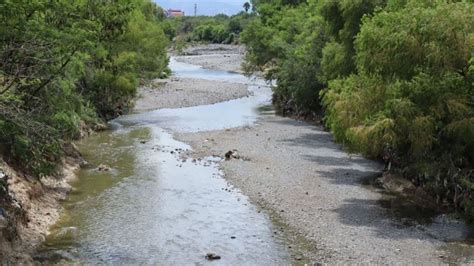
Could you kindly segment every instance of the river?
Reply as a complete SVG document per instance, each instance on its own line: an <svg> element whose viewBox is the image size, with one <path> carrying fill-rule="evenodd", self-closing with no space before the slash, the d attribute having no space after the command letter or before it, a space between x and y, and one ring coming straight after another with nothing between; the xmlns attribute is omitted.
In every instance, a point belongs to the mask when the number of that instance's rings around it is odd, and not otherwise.
<svg viewBox="0 0 474 266"><path fill-rule="evenodd" d="M211 105L174 109L166 109L127 115L110 122L111 130L98 133L76 143L89 164L78 172L71 194L63 204L64 210L59 222L53 227L41 250L41 254L49 261L94 264L153 264L168 265L172 263L182 265L193 264L198 265L206 263L206 253L215 253L222 258L214 263L225 265L289 264L291 256L284 239L280 238L267 215L249 202L247 198L225 181L218 165L219 157L210 157L200 161L180 156L192 147L173 138L174 132L196 132L253 125L259 117L258 107L270 103L271 91L262 80L247 78L241 75L220 71L207 70L197 66L177 62L172 59L170 64L175 76L227 81L247 84L252 96ZM110 171L99 171L98 166L102 164L110 166Z"/></svg>

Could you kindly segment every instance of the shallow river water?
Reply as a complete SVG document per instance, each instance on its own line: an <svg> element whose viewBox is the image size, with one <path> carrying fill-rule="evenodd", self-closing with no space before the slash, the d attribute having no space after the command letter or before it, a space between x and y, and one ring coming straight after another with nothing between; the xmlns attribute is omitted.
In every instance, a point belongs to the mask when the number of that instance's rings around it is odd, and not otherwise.
<svg viewBox="0 0 474 266"><path fill-rule="evenodd" d="M219 255L222 259L213 263L226 265L289 264L290 255L282 239L276 236L270 219L249 202L239 191L231 187L223 178L217 164L220 158L207 158L203 160L182 159L179 154L191 148L186 144L173 139L172 132L193 132L251 125L259 116L258 107L267 104L270 98L270 90L262 81L249 79L241 75L204 69L172 60L171 67L177 76L230 81L248 84L253 96L212 105L175 109L165 109L125 116L111 122L112 130L99 133L76 143L89 164L78 172L78 180L73 183L73 191L63 205L65 209L60 220L52 229L42 249L48 260L56 259L91 264L172 264L182 265L207 263L205 255L210 252ZM99 172L96 167L104 163L112 168L107 172Z"/></svg>

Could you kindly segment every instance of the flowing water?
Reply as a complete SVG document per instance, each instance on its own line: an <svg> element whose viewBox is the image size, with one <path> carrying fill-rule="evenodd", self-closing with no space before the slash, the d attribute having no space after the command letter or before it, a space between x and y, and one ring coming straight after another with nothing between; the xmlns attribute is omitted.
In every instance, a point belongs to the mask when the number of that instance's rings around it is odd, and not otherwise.
<svg viewBox="0 0 474 266"><path fill-rule="evenodd" d="M218 71L211 71L172 60L170 65L176 76L230 81L248 84L253 96L216 104L178 109L164 109L121 117L111 123L112 130L99 133L76 144L90 165L79 171L77 181L73 183L73 191L64 203L64 211L60 220L51 230L42 250L48 260L69 261L90 264L206 264L205 255L210 252L219 255L223 258L213 263L229 265L289 264L290 255L282 239L278 238L268 217L254 206L237 190L231 187L223 178L217 164L220 158L207 158L203 160L182 159L179 155L191 148L187 145L172 138L172 132L193 132L251 125L256 121L259 115L257 108L268 103L270 98L270 90L262 81L249 79L241 75ZM111 171L101 172L96 169L101 163L110 166Z"/></svg>

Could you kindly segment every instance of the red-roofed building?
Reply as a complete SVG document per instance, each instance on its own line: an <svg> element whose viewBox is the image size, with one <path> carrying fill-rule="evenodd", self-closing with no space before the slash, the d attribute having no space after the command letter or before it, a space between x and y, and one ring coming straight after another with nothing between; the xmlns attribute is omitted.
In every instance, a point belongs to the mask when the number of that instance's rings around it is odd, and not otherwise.
<svg viewBox="0 0 474 266"><path fill-rule="evenodd" d="M185 15L184 11L180 10L173 9L169 9L166 11L166 15L169 17L181 17L185 16Z"/></svg>

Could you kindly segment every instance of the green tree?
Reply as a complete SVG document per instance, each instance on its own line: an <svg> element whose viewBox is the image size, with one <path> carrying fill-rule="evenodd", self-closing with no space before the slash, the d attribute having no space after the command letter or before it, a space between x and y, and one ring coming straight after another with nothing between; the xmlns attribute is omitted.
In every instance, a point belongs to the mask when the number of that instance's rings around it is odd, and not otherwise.
<svg viewBox="0 0 474 266"><path fill-rule="evenodd" d="M318 2L317 6L319 12L326 22L328 33L332 36L331 41L326 44L323 51L322 67L324 72L324 80L327 81L340 77L344 77L356 71L354 59L355 54L354 43L355 36L359 33L361 20L364 16L372 14L376 8L380 8L386 5L387 0L374 0L344 1L324 0Z"/></svg>
<svg viewBox="0 0 474 266"><path fill-rule="evenodd" d="M148 78L158 76L166 69L167 60L165 51L166 39L161 28L162 19L162 10L149 0L128 0L116 2L86 0L82 1L72 1L20 0L0 2L0 144L2 153L12 163L25 166L27 171L37 175L53 173L62 153L62 147L72 139L78 137L82 128L87 124L91 125L98 122L98 116L108 119L114 117L129 105L141 78Z"/></svg>
<svg viewBox="0 0 474 266"><path fill-rule="evenodd" d="M439 3L427 6L422 3L410 2L407 7L377 12L373 18L366 17L355 43L357 55L355 59L358 73L347 78L331 81L323 100L327 107L327 124L333 132L337 140L345 143L350 148L371 157L382 158L408 178L431 189L439 199L460 203L459 192L466 197L470 197L472 184L472 174L469 170L473 163L474 155L474 72L472 72L474 44L474 5L465 2L451 3Z"/></svg>
<svg viewBox="0 0 474 266"><path fill-rule="evenodd" d="M251 6L249 2L245 2L243 6L244 9L247 14L249 10L250 10Z"/></svg>

